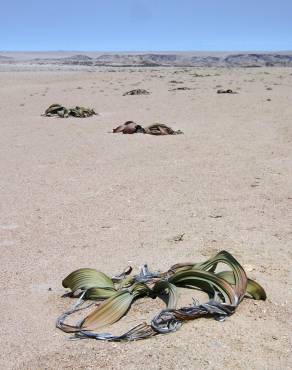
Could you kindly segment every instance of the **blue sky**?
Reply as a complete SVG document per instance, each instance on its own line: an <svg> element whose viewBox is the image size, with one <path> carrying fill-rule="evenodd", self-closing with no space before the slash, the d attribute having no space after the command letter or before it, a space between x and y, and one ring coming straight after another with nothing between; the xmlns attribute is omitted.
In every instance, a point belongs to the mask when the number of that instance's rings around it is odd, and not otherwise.
<svg viewBox="0 0 292 370"><path fill-rule="evenodd" d="M230 50L292 50L292 0L223 0L219 1L211 0L155 0L26 0L1 0L0 33L0 50L99 50L106 51L205 50L223 51Z"/></svg>

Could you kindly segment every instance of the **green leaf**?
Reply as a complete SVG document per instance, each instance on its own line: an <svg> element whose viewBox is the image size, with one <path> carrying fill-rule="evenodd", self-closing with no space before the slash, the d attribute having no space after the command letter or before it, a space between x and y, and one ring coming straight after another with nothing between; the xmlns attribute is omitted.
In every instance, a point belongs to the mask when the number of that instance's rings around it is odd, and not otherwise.
<svg viewBox="0 0 292 370"><path fill-rule="evenodd" d="M266 300L266 293L262 286L255 281L251 279L248 278L247 285L246 293L256 300ZM223 271L216 274L216 275L222 278L228 282L230 284L234 285L235 281L233 272L231 271Z"/></svg>
<svg viewBox="0 0 292 370"><path fill-rule="evenodd" d="M234 274L235 283L234 288L237 297L238 303L242 300L245 294L247 285L247 277L245 271L239 263L231 254L226 251L221 251L214 257L202 263L199 263L194 266L194 269L198 269L208 271L212 273L215 272L217 265L221 263L228 265L232 270Z"/></svg>
<svg viewBox="0 0 292 370"><path fill-rule="evenodd" d="M169 282L177 286L187 287L191 286L207 292L209 294L213 292L213 297L216 290L220 292L222 296L224 302L234 304L232 305L237 305L237 297L233 288L223 279L207 271L195 270L195 268L183 271L176 272L173 276L169 278Z"/></svg>
<svg viewBox="0 0 292 370"><path fill-rule="evenodd" d="M94 269L88 268L82 268L75 271L70 274L63 280L62 284L64 288L70 288L73 293L79 289L86 290L94 287L97 288L109 288L114 289L114 285L111 279L105 274Z"/></svg>
<svg viewBox="0 0 292 370"><path fill-rule="evenodd" d="M266 300L267 296L266 297L266 293L262 286L255 281L251 279L248 279L247 288L247 292L253 299L258 300Z"/></svg>
<svg viewBox="0 0 292 370"><path fill-rule="evenodd" d="M157 294L158 296L166 292L167 296L167 308L172 309L176 308L178 299L178 293L177 289L175 285L165 280L160 280L155 284L153 288L153 292Z"/></svg>
<svg viewBox="0 0 292 370"><path fill-rule="evenodd" d="M146 284L142 283L137 283L133 285L133 286L128 289L134 296L134 298L143 297L148 295L149 296L153 295L152 291Z"/></svg>
<svg viewBox="0 0 292 370"><path fill-rule="evenodd" d="M116 293L115 295L103 302L92 312L84 319L81 325L81 330L96 330L108 325L112 324L119 320L127 312L131 305L135 297L129 290L123 290Z"/></svg>
<svg viewBox="0 0 292 370"><path fill-rule="evenodd" d="M94 300L99 300L106 299L113 296L116 292L116 290L112 288L98 288L94 287L89 289L88 289L85 294L85 298L87 299Z"/></svg>

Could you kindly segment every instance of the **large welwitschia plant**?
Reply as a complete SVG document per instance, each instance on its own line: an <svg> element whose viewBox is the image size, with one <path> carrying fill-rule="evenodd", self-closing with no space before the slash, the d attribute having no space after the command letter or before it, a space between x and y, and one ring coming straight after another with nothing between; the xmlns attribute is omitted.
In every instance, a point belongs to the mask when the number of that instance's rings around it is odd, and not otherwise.
<svg viewBox="0 0 292 370"><path fill-rule="evenodd" d="M221 251L214 257L202 263L189 263L173 265L168 271L152 273L148 270L147 265L143 266L139 274L131 275L132 269L128 268L121 274L111 278L101 272L88 268L84 268L74 271L63 280L63 286L70 289L70 296L79 298L72 308L62 314L57 321L57 327L66 332L73 333L75 337L84 338L93 338L98 340L119 341L127 341L147 338L162 333L167 333L175 331L186 321L202 317L213 317L217 320L223 320L229 315L233 314L244 297L248 297L259 300L266 300L266 294L263 288L257 283L247 277L243 268L231 254L225 251ZM166 303L166 307L154 317L150 323L143 323L118 336L102 333L101 329L118 321L127 313L133 302L141 297L162 298ZM197 289L208 294L209 300L204 303L193 302L187 307L177 307L179 288ZM102 302L96 307L77 324L71 325L65 323L68 316L77 311L87 308L93 304L83 307L86 300ZM219 264L227 267L217 272Z"/></svg>

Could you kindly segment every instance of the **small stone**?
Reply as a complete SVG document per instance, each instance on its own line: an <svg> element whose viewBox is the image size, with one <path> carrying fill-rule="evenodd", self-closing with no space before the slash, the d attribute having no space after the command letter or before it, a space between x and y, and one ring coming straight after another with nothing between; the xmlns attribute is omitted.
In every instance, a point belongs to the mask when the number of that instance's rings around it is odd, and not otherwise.
<svg viewBox="0 0 292 370"><path fill-rule="evenodd" d="M181 233L183 234L179 234L173 237L173 241L176 242L184 241L183 240L183 236L184 238L185 233Z"/></svg>

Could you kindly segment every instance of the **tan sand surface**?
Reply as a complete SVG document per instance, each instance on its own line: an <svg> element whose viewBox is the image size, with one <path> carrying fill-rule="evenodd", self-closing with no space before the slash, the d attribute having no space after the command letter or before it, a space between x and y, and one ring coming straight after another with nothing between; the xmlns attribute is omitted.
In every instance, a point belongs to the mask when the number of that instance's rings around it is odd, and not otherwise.
<svg viewBox="0 0 292 370"><path fill-rule="evenodd" d="M0 230L1 334L0 369L291 369L291 280L292 212L292 69L285 68L209 69L140 68L136 69L107 69L75 71L48 71L0 72L1 207ZM64 292L60 281L72 270L82 267L93 267L112 275L120 272L130 263L136 270L146 261L153 270L164 270L174 263L205 260L222 249L230 251L246 268L249 275L265 287L268 298L266 302L245 300L234 315L223 322L202 319L187 323L176 333L133 343L109 343L90 340L70 341L67 335L55 328L55 319L72 302L61 297ZM139 134L133 135L111 134L111 129L127 120L133 120L143 125L159 122L184 131L185 135L161 137ZM41 117L45 109L54 102L69 106L80 105L94 107L100 115L84 119L61 119ZM134 318L151 318L149 306L143 303L135 309ZM122 96L124 92L136 88L148 89L152 94L141 96ZM239 94L215 94L218 88L231 88ZM177 242L171 240L179 233L185 233L183 241ZM179 86L186 86L192 90L168 91ZM133 321L127 320L128 327L133 326ZM174 85L172 79L183 83Z"/></svg>

